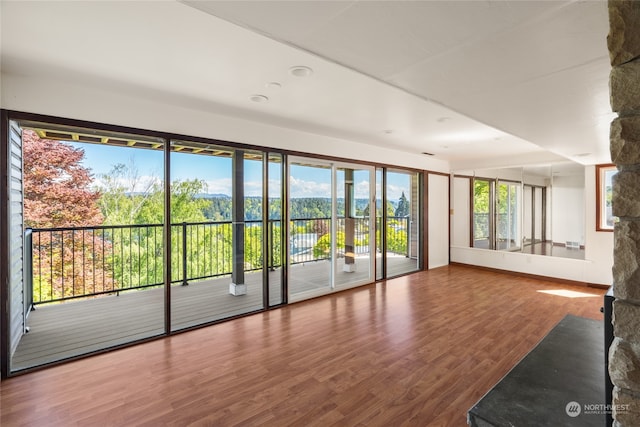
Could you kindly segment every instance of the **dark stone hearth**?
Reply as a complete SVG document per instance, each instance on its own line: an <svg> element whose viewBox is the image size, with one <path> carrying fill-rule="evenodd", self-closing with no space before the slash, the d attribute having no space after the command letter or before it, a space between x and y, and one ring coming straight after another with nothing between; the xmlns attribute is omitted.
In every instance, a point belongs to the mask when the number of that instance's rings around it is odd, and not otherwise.
<svg viewBox="0 0 640 427"><path fill-rule="evenodd" d="M469 424L474 427L505 426L577 426L584 427L605 425L604 376L603 322L595 320L568 315L552 329L546 337L469 411L468 416ZM567 415L567 405L571 402L578 402L581 413L575 417Z"/></svg>

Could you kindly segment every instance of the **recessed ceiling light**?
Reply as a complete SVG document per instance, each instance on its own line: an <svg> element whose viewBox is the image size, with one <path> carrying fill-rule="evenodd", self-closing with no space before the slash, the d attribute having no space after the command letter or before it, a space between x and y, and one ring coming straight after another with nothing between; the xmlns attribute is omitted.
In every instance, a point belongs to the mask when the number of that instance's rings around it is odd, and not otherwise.
<svg viewBox="0 0 640 427"><path fill-rule="evenodd" d="M443 123L452 119L449 117L441 117L435 120L439 123Z"/></svg>
<svg viewBox="0 0 640 427"><path fill-rule="evenodd" d="M587 157L591 155L591 153L578 153L580 154L575 154L574 157Z"/></svg>
<svg viewBox="0 0 640 427"><path fill-rule="evenodd" d="M294 66L289 69L290 74L297 77L305 77L309 76L313 74L313 70L310 67L306 66Z"/></svg>
<svg viewBox="0 0 640 427"><path fill-rule="evenodd" d="M257 103L264 103L268 102L269 98L266 96L258 94L255 94L250 96L250 100Z"/></svg>
<svg viewBox="0 0 640 427"><path fill-rule="evenodd" d="M388 134L393 134L394 130L392 129L385 129L384 131L383 129L383 133Z"/></svg>
<svg viewBox="0 0 640 427"><path fill-rule="evenodd" d="M426 152L422 152L421 154L429 156L434 156L434 154L432 153Z"/></svg>
<svg viewBox="0 0 640 427"><path fill-rule="evenodd" d="M270 89L279 89L283 86L278 82L273 81L275 82L270 82L266 84L266 87Z"/></svg>

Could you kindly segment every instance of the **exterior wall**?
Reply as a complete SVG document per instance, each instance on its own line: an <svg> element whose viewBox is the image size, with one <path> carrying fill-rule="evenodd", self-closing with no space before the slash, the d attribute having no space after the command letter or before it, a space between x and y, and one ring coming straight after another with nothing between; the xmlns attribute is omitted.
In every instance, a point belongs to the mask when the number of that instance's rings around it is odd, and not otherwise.
<svg viewBox="0 0 640 427"><path fill-rule="evenodd" d="M9 217L9 233L12 242L20 242L20 244L14 244L10 245L9 260L9 302L10 306L9 331L9 344L11 355L15 350L24 331L25 306L23 296L23 252L24 244L23 240L22 177L23 166L22 157L22 142L21 131L17 125L11 122L9 137Z"/></svg>

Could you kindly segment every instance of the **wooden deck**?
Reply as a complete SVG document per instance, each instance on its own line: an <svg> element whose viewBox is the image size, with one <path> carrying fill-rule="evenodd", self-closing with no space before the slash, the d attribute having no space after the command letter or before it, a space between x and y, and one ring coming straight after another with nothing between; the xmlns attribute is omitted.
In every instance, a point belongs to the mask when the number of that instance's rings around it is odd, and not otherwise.
<svg viewBox="0 0 640 427"><path fill-rule="evenodd" d="M17 371L89 353L159 335L164 334L164 288L156 288L126 292L90 299L40 306L30 313L27 323L30 330L21 340L11 362L11 371ZM245 277L247 286L247 295L235 296L229 294L230 276L194 282L187 286L173 286L171 290L171 326L175 331L263 309L262 273L247 273ZM331 265L327 260L295 265L290 268L289 286L291 295L307 295L323 288L329 291L328 283ZM340 260L336 277L336 290L348 288L353 283L363 284L373 282L366 259L357 259L356 272L344 274ZM389 258L388 269L390 275L406 272L415 267L415 261L404 257ZM281 269L270 272L270 305L278 305L282 300L280 281Z"/></svg>

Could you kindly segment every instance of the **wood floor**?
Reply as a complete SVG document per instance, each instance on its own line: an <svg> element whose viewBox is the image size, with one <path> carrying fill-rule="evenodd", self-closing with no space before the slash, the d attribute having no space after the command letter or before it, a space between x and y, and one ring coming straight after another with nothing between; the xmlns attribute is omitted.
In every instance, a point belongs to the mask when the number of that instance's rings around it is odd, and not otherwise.
<svg viewBox="0 0 640 427"><path fill-rule="evenodd" d="M600 308L604 290L553 283L455 265L419 273L304 302L20 376L0 382L1 426L57 425L62 426L186 426L465 426L467 410L514 366L567 313L601 320Z"/></svg>

